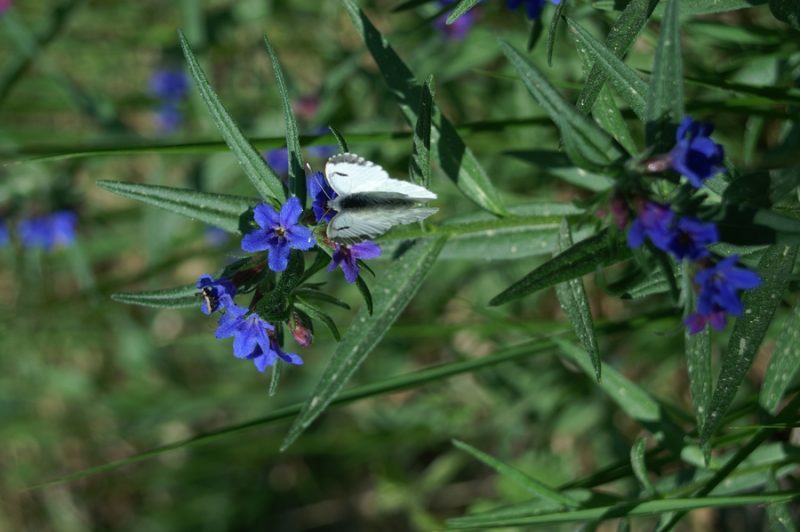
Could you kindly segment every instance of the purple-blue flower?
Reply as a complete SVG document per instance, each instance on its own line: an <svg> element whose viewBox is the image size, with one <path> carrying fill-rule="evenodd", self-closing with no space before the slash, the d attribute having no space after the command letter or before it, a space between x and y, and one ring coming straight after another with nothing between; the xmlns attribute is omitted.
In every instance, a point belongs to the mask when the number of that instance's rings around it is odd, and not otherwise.
<svg viewBox="0 0 800 532"><path fill-rule="evenodd" d="M649 238L658 249L667 250L672 237L672 229L675 217L674 212L666 205L653 202L646 202L639 215L633 222L629 230L627 239L629 248L637 248L642 246L646 238Z"/></svg>
<svg viewBox="0 0 800 532"><path fill-rule="evenodd" d="M256 206L254 210L254 219L260 228L249 233L243 237L241 245L243 250L253 252L268 250L268 264L271 270L277 272L284 271L287 266L291 249L306 250L311 249L316 243L313 233L310 229L299 224L302 208L299 199L293 196L282 207L279 214L272 206L263 203Z"/></svg>
<svg viewBox="0 0 800 532"><path fill-rule="evenodd" d="M47 250L60 246L68 246L74 243L76 236L77 215L70 211L62 210L54 213L22 220L18 226L18 234L23 246L27 248L41 248Z"/></svg>
<svg viewBox="0 0 800 532"><path fill-rule="evenodd" d="M328 271L333 272L337 267L341 267L347 282L352 284L356 282L360 271L358 260L365 260L379 257L381 253L380 246L370 241L366 241L351 245L335 244L332 260L328 267Z"/></svg>
<svg viewBox="0 0 800 532"><path fill-rule="evenodd" d="M263 156L268 165L279 175L287 175L289 171L289 159L288 150L285 148L277 148L265 152Z"/></svg>
<svg viewBox="0 0 800 532"><path fill-rule="evenodd" d="M676 259L680 260L686 258L693 261L696 261L709 256L710 253L706 246L719 241L719 235L716 225L712 223L705 223L689 217L679 219L671 234L666 250L670 252Z"/></svg>
<svg viewBox="0 0 800 532"><path fill-rule="evenodd" d="M443 36L449 40L463 40L468 34L478 17L478 9L472 9L460 17L450 25L446 23L449 13L445 13L438 17L434 22L434 26ZM439 6L444 7L453 4L455 0L439 0Z"/></svg>
<svg viewBox="0 0 800 532"><path fill-rule="evenodd" d="M312 209L317 223L330 221L337 212L328 206L329 201L337 197L337 193L332 189L321 172L315 172L308 177L308 189L309 195L313 198L312 205Z"/></svg>
<svg viewBox="0 0 800 532"><path fill-rule="evenodd" d="M155 96L162 99L176 101L185 97L189 89L189 81L184 71L176 69L165 69L156 70L152 75L149 82L150 90Z"/></svg>
<svg viewBox="0 0 800 532"><path fill-rule="evenodd" d="M163 103L157 108L156 115L156 121L159 130L164 133L170 133L175 131L183 124L183 115L179 107L177 102L168 101Z"/></svg>
<svg viewBox="0 0 800 532"><path fill-rule="evenodd" d="M199 279L196 286L205 302L201 305L201 310L204 314L209 315L215 311L227 308L233 304L233 298L236 293L236 287L230 279L222 278L218 280L207 274L203 274Z"/></svg>
<svg viewBox="0 0 800 532"><path fill-rule="evenodd" d="M676 144L670 153L670 159L672 168L682 175L686 176L690 183L696 188L700 188L705 180L717 174L723 169L724 151L723 147L712 140L710 136L713 131L713 124L695 121L687 115L682 121L676 132Z"/></svg>
<svg viewBox="0 0 800 532"><path fill-rule="evenodd" d="M269 351L269 342L268 331L273 331L274 327L254 312L248 314L248 310L230 302L218 323L218 327L214 334L217 339L234 338L233 348L234 354L237 358L247 358L255 351L257 346L261 346L265 350Z"/></svg>
<svg viewBox="0 0 800 532"><path fill-rule="evenodd" d="M10 237L8 229L4 220L0 217L0 247L7 245L10 241Z"/></svg>
<svg viewBox="0 0 800 532"><path fill-rule="evenodd" d="M703 329L706 323L710 323L715 329L720 330L724 328L726 323L726 314L740 316L744 310L738 291L750 289L760 286L761 280L757 273L736 266L738 259L737 255L732 255L698 272L695 276L694 280L700 288L698 297L697 312L688 317L685 322L691 334L695 334Z"/></svg>
<svg viewBox="0 0 800 532"><path fill-rule="evenodd" d="M508 0L507 5L509 10L516 10L521 5L525 5L526 12L528 19L535 20L539 18L546 2L546 0ZM560 3L560 0L549 0L552 4L556 5Z"/></svg>
<svg viewBox="0 0 800 532"><path fill-rule="evenodd" d="M303 361L301 357L294 353L288 353L284 352L273 335L268 334L269 341L269 345L266 351L258 344L255 349L247 358L253 360L254 365L260 372L264 372L266 368L274 365L279 358L285 362L295 365L303 365Z"/></svg>

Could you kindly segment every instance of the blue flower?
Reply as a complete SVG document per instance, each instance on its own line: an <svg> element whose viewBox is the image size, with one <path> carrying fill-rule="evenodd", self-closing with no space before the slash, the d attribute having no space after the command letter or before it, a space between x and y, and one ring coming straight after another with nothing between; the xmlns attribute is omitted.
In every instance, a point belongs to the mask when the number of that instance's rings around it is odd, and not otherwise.
<svg viewBox="0 0 800 532"><path fill-rule="evenodd" d="M380 257L381 251L380 246L370 241L365 241L351 245L335 244L332 260L328 267L328 271L332 272L340 266L348 283L352 283L356 282L360 271L360 267L357 261Z"/></svg>
<svg viewBox="0 0 800 532"><path fill-rule="evenodd" d="M265 152L263 156L268 165L279 175L287 175L289 171L289 159L288 150L285 148L279 148L277 149L273 149Z"/></svg>
<svg viewBox="0 0 800 532"><path fill-rule="evenodd" d="M671 167L682 175L686 176L690 183L696 188L700 188L705 180L717 174L723 169L724 151L723 147L712 140L710 136L713 131L713 124L697 122L687 115L682 121L676 132L676 144L670 153Z"/></svg>
<svg viewBox="0 0 800 532"><path fill-rule="evenodd" d="M312 248L316 243L313 233L310 229L299 224L299 220L302 213L300 202L296 197L291 197L282 207L279 214L272 206L263 203L256 206L254 210L254 218L260 228L249 233L243 237L241 245L243 250L250 252L269 250L268 265L272 271L279 272L286 270L291 249L307 250Z"/></svg>
<svg viewBox="0 0 800 532"><path fill-rule="evenodd" d="M675 217L674 212L666 205L653 202L646 202L639 215L630 226L627 239L629 248L638 248L643 245L645 238L649 238L657 248L664 250L668 249L673 236L672 229Z"/></svg>
<svg viewBox="0 0 800 532"><path fill-rule="evenodd" d="M0 217L0 247L7 245L10 241L10 237L8 229L4 220Z"/></svg>
<svg viewBox="0 0 800 532"><path fill-rule="evenodd" d="M235 356L242 359L249 358L259 345L264 350L269 350L269 342L268 331L273 331L274 327L255 313L248 314L248 310L231 302L218 322L218 327L215 333L217 339L234 337L233 350Z"/></svg>
<svg viewBox="0 0 800 532"><path fill-rule="evenodd" d="M740 316L744 310L738 291L755 288L761 285L761 279L756 273L744 268L740 268L736 266L738 259L737 255L732 255L696 273L694 280L700 287L698 298L697 312L686 319L685 323L692 335L703 329L706 323L710 323L715 329L720 330L725 327L726 315Z"/></svg>
<svg viewBox="0 0 800 532"><path fill-rule="evenodd" d="M156 112L156 121L160 132L169 133L176 131L183 124L183 115L176 102L165 102L159 106Z"/></svg>
<svg viewBox="0 0 800 532"><path fill-rule="evenodd" d="M151 92L156 96L163 99L176 101L185 97L189 89L189 82L187 76L182 70L174 69L161 69L154 72L151 77L149 83Z"/></svg>
<svg viewBox="0 0 800 532"><path fill-rule="evenodd" d="M478 13L477 9L472 9L460 17L453 23L449 25L445 22L450 14L445 13L438 17L434 22L434 26L443 36L449 40L463 40L468 34L477 19ZM454 3L454 0L439 0L439 5L443 7Z"/></svg>
<svg viewBox="0 0 800 532"><path fill-rule="evenodd" d="M196 287L200 292L204 299L204 303L201 307L202 312L209 316L212 312L226 308L233 304L233 298L236 293L236 287L230 279L214 279L211 275L204 274L198 280Z"/></svg>
<svg viewBox="0 0 800 532"><path fill-rule="evenodd" d="M308 187L309 195L313 198L312 205L312 209L317 223L330 221L337 212L328 206L329 201L337 197L337 193L332 189L321 172L315 172L308 177Z"/></svg>
<svg viewBox="0 0 800 532"><path fill-rule="evenodd" d="M524 4L525 6L528 19L535 20L539 18L545 4L545 0L508 0L507 5L509 10L516 10L520 5ZM551 3L555 5L559 4L561 0L550 0Z"/></svg>
<svg viewBox="0 0 800 532"><path fill-rule="evenodd" d="M676 259L680 260L686 258L693 261L696 261L709 256L710 253L706 246L719 241L719 235L716 225L712 223L705 223L692 218L685 217L680 219L672 230L671 237L665 251L669 251Z"/></svg>
<svg viewBox="0 0 800 532"><path fill-rule="evenodd" d="M77 216L74 212L63 210L47 215L35 217L21 221L18 226L18 233L23 246L30 249L39 248L49 250L59 246L68 246L74 243L76 236L75 228L77 223Z"/></svg>
<svg viewBox="0 0 800 532"><path fill-rule="evenodd" d="M256 346L256 348L247 358L253 360L255 366L260 372L264 372L266 368L275 364L278 359L294 365L303 365L303 361L301 357L294 353L287 353L282 350L277 341L273 335L268 335L269 341L269 345L266 351L262 348L260 344Z"/></svg>

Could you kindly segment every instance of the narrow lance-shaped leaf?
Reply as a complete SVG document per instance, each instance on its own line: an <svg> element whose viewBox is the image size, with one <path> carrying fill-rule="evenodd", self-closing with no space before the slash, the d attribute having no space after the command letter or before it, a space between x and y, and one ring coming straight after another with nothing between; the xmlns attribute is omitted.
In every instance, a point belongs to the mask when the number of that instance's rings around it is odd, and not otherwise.
<svg viewBox="0 0 800 532"><path fill-rule="evenodd" d="M225 141L233 152L246 175L263 199L280 202L286 197L279 177L266 163L240 130L222 104L210 85L202 68L193 53L184 35L179 32L180 43L191 74L200 93L211 114L213 121L220 131Z"/></svg>
<svg viewBox="0 0 800 532"><path fill-rule="evenodd" d="M466 13L478 4L482 0L460 0L459 2L453 9L446 21L447 25L453 24L456 20Z"/></svg>
<svg viewBox="0 0 800 532"><path fill-rule="evenodd" d="M349 152L349 148L344 136L338 129L331 125L327 126L331 132L334 136L337 141L339 148L342 153L346 153Z"/></svg>
<svg viewBox="0 0 800 532"><path fill-rule="evenodd" d="M800 303L794 307L791 314L786 317L781 328L776 345L769 362L759 396L759 404L767 411L774 414L777 410L781 400L792 383L800 370Z"/></svg>
<svg viewBox="0 0 800 532"><path fill-rule="evenodd" d="M645 26L655 8L660 0L631 0L613 24L605 41L606 48L621 59L627 52ZM591 111L602 87L607 79L607 75L599 65L595 65L592 69L577 100L577 108L580 113L587 114Z"/></svg>
<svg viewBox="0 0 800 532"><path fill-rule="evenodd" d="M289 163L289 189L300 201L304 209L306 204L306 182L305 169L299 137L298 127L280 62L266 34L264 40L267 51L270 56L275 76L282 102L286 132L286 141Z"/></svg>
<svg viewBox="0 0 800 532"><path fill-rule="evenodd" d="M631 449L630 456L632 469L641 487L642 492L640 498L648 498L654 495L656 492L655 488L650 480L645 462L646 446L645 438L639 437L635 442Z"/></svg>
<svg viewBox="0 0 800 532"><path fill-rule="evenodd" d="M711 400L711 404L700 434L700 444L705 444L718 429L724 414L729 408L759 348L787 286L798 250L797 246L774 245L766 251L759 262L758 271L762 278L761 286L746 292L742 300L746 312L735 322L722 363L719 377Z"/></svg>
<svg viewBox="0 0 800 532"><path fill-rule="evenodd" d="M707 328L696 334L692 335L685 331L685 341L687 361L687 367L692 398L692 404L699 432L710 405L712 384L711 359L711 345L710 332Z"/></svg>
<svg viewBox="0 0 800 532"><path fill-rule="evenodd" d="M568 26L578 42L597 68L607 77L613 87L639 118L644 119L646 110L647 85L632 68L628 67L619 57L594 38L591 34L578 24L570 19L566 19Z"/></svg>
<svg viewBox="0 0 800 532"><path fill-rule="evenodd" d="M295 420L281 447L284 450L325 410L392 325L414 296L433 265L444 245L445 239L441 238L436 240L418 241L389 268L383 274L376 286L374 306L372 315L363 307L356 315L350 328L342 339L324 372L305 404L302 412Z"/></svg>
<svg viewBox="0 0 800 532"><path fill-rule="evenodd" d="M610 136L593 122L576 111L574 107L565 100L529 60L508 43L500 40L500 47L518 73L529 92L555 123L560 130L565 149L575 164L587 169L604 169L623 155Z"/></svg>
<svg viewBox="0 0 800 532"><path fill-rule="evenodd" d="M198 307L202 304L202 300L198 296L199 292L195 284L191 284L174 288L150 291L145 291L133 293L116 293L111 295L111 299L118 302L135 305L160 308L175 308Z"/></svg>
<svg viewBox="0 0 800 532"><path fill-rule="evenodd" d="M520 486L532 495L548 500L565 507L570 508L575 508L579 506L578 501L553 489L523 472L487 454L464 442L457 440L453 440L453 445L458 448L466 452L478 460L495 470L498 474Z"/></svg>
<svg viewBox="0 0 800 532"><path fill-rule="evenodd" d="M486 173L472 152L465 144L456 129L434 105L432 143L435 147L434 152L442 170L455 184L464 195L482 208L495 214L504 215L507 211L498 192L493 186ZM341 0L356 29L363 40L379 68L385 82L396 99L408 123L413 126L417 120L416 107L420 99L421 87L410 70L366 16L352 0Z"/></svg>
<svg viewBox="0 0 800 532"><path fill-rule="evenodd" d="M539 525L552 525L562 523L595 522L607 519L627 516L636 517L655 516L674 511L689 511L702 508L712 508L758 506L769 504L787 503L800 498L800 492L796 491L765 493L750 495L716 496L693 498L672 498L637 502L636 504L624 503L617 505L607 505L584 509L542 513L525 517L498 519L486 519L479 516L451 519L447 521L448 529L473 529L506 528Z"/></svg>
<svg viewBox="0 0 800 532"><path fill-rule="evenodd" d="M621 261L629 257L631 252L621 237L608 229L604 229L593 236L579 242L550 260L541 265L492 299L489 304L493 306L503 304L531 294L539 290L583 275L594 271L597 267Z"/></svg>
<svg viewBox="0 0 800 532"><path fill-rule="evenodd" d="M409 174L412 181L425 187L429 187L431 178L431 160L430 162L432 109L433 103L433 75L431 75L423 87L417 113L417 120L414 131L412 157L409 169Z"/></svg>
<svg viewBox="0 0 800 532"><path fill-rule="evenodd" d="M646 112L646 145L653 147L658 151L666 150L674 144L674 129L684 116L683 73L680 38L679 0L666 0L667 3L654 59L653 70L650 80Z"/></svg>
<svg viewBox="0 0 800 532"><path fill-rule="evenodd" d="M572 325L575 332L582 346L589 356L595 371L595 377L599 383L601 376L601 360L590 307L587 295L581 278L577 277L568 281L556 285L556 294L561 306ZM573 244L572 237L568 222L565 218L560 225L559 248L560 253L570 248Z"/></svg>
<svg viewBox="0 0 800 532"><path fill-rule="evenodd" d="M561 0L557 6L550 25L546 45L547 66L552 66L552 60L554 49L555 40L558 28L561 21L564 16L563 14L566 8L567 2L570 0Z"/></svg>
<svg viewBox="0 0 800 532"><path fill-rule="evenodd" d="M161 208L174 213L218 227L232 233L239 232L241 215L257 202L257 199L238 196L201 192L190 189L184 189L154 185L128 183L113 181L98 180L96 185L113 193Z"/></svg>

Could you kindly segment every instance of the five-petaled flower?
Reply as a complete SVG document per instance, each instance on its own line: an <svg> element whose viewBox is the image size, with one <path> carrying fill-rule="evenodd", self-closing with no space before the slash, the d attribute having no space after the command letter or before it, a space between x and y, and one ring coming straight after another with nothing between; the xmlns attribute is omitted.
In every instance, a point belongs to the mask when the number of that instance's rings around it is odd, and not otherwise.
<svg viewBox="0 0 800 532"><path fill-rule="evenodd" d="M299 220L302 213L302 208L299 199L293 196L282 207L279 214L272 206L263 203L256 206L254 210L254 219L260 228L249 233L242 238L241 246L244 251L253 252L268 250L268 265L271 270L277 272L284 271L287 267L291 249L310 250L316 243L312 230L299 224Z"/></svg>
<svg viewBox="0 0 800 532"><path fill-rule="evenodd" d="M381 247L370 241L365 241L350 245L338 244L336 242L331 262L328 267L328 271L333 271L340 266L348 283L355 283L359 275L360 269L358 262L359 259L363 260L377 258L381 253Z"/></svg>
<svg viewBox="0 0 800 532"><path fill-rule="evenodd" d="M209 315L215 311L227 308L233 304L233 298L236 293L236 287L230 279L223 278L215 279L207 274L203 274L199 279L196 286L204 300L201 309L204 314Z"/></svg>
<svg viewBox="0 0 800 532"><path fill-rule="evenodd" d="M642 246L646 238L649 238L656 247L663 250L667 249L672 237L672 229L675 218L675 213L666 205L653 202L646 202L639 215L633 222L630 227L627 239L629 247L634 248L638 248Z"/></svg>
<svg viewBox="0 0 800 532"><path fill-rule="evenodd" d="M719 173L723 168L724 152L723 147L712 140L710 136L713 131L713 124L694 121L691 117L687 116L683 119L676 132L676 144L669 154L672 168L680 174L685 176L695 188L700 188L705 180Z"/></svg>
<svg viewBox="0 0 800 532"><path fill-rule="evenodd" d="M686 258L693 261L697 261L710 255L707 246L719 241L719 236L717 228L714 223L705 223L699 220L687 217L684 217L679 219L672 231L665 251L669 251L676 259L680 260Z"/></svg>
<svg viewBox="0 0 800 532"><path fill-rule="evenodd" d="M756 273L744 268L737 267L738 256L732 255L700 271L695 276L694 280L700 288L696 313L688 317L685 322L692 334L701 331L707 322L720 331L725 325L725 313L739 317L743 311L743 307L738 291L755 288L761 285L761 279Z"/></svg>
<svg viewBox="0 0 800 532"><path fill-rule="evenodd" d="M18 226L18 233L23 246L27 248L41 248L47 250L60 246L68 246L75 242L76 234L77 215L71 211L62 210L51 214L22 220Z"/></svg>
<svg viewBox="0 0 800 532"><path fill-rule="evenodd" d="M337 212L328 205L329 201L337 197L337 195L320 172L315 172L308 177L308 189L309 195L313 198L312 207L316 223L329 222Z"/></svg>
<svg viewBox="0 0 800 532"><path fill-rule="evenodd" d="M521 5L525 5L526 12L528 19L535 20L539 18L546 2L546 0L508 0L507 3L508 9L515 10ZM560 3L560 0L550 0L551 3L556 5Z"/></svg>

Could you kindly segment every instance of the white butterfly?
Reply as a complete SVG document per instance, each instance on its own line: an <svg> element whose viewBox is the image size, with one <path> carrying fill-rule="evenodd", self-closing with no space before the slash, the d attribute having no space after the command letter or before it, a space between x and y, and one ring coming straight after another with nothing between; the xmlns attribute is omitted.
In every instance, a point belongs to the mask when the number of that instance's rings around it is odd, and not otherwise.
<svg viewBox="0 0 800 532"><path fill-rule="evenodd" d="M327 203L337 214L332 218L327 227L327 236L334 241L342 243L353 243L376 237L386 232L394 226L420 221L437 212L437 208L421 207L417 204L437 198L436 194L421 186L391 178L382 167L351 153L341 153L328 158L325 168L325 176L328 183L338 196Z"/></svg>

